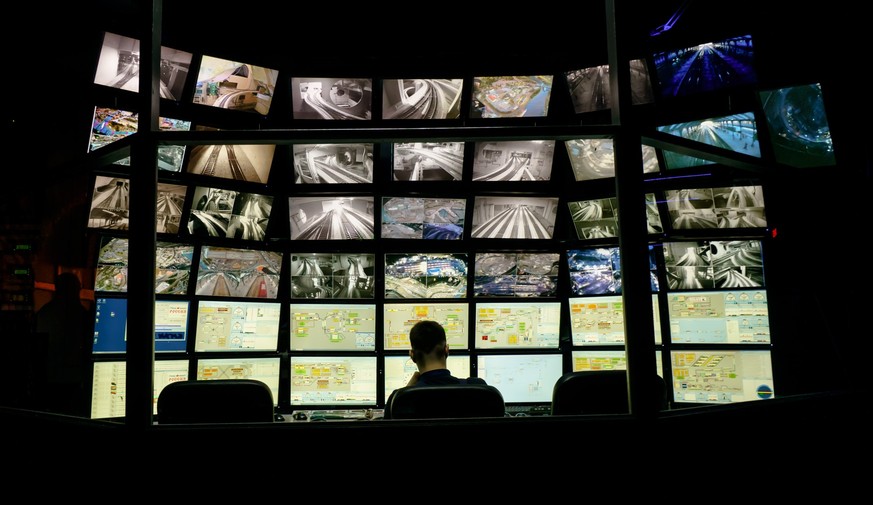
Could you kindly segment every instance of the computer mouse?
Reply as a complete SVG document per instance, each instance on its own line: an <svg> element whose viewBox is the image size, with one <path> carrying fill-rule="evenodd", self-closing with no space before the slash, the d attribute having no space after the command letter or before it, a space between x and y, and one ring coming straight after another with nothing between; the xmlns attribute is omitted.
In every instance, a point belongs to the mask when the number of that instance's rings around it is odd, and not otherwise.
<svg viewBox="0 0 873 505"><path fill-rule="evenodd" d="M305 412L300 411L293 413L293 419L297 421L304 421L308 418Z"/></svg>
<svg viewBox="0 0 873 505"><path fill-rule="evenodd" d="M274 421L279 422L284 422L285 420L284 416L282 414L278 413L276 413L274 417Z"/></svg>

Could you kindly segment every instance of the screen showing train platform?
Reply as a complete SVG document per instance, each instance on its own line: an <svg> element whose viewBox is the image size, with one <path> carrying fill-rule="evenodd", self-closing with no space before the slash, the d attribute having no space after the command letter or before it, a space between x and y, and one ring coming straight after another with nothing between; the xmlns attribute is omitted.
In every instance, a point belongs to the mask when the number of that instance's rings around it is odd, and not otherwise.
<svg viewBox="0 0 873 505"><path fill-rule="evenodd" d="M290 308L291 340L290 347L291 351L302 350L376 350L376 304L295 304L291 303Z"/></svg>
<svg viewBox="0 0 873 505"><path fill-rule="evenodd" d="M291 356L290 361L290 405L327 405L336 406L349 405L372 406L376 405L378 376L377 360L376 356Z"/></svg>
<svg viewBox="0 0 873 505"><path fill-rule="evenodd" d="M195 352L214 351L276 351L278 344L279 323L281 310L279 302L221 301L208 301L200 300L198 308L195 347Z"/></svg>
<svg viewBox="0 0 873 505"><path fill-rule="evenodd" d="M475 308L475 347L479 349L486 348L522 348L537 347L558 348L560 336L561 302L508 302L506 303L476 303Z"/></svg>
<svg viewBox="0 0 873 505"><path fill-rule="evenodd" d="M385 303L384 308L384 349L410 349L409 332L413 325L421 320L433 320L439 322L446 331L447 343L451 349L468 349L469 327L468 315L469 303L424 303Z"/></svg>

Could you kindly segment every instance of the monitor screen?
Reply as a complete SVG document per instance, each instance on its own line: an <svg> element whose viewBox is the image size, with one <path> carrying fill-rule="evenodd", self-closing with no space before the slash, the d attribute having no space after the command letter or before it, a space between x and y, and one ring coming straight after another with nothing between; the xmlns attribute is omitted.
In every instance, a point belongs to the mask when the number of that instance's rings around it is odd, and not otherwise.
<svg viewBox="0 0 873 505"><path fill-rule="evenodd" d="M665 166L668 170L699 167L712 165L715 163L709 160L688 155L665 149L662 150Z"/></svg>
<svg viewBox="0 0 873 505"><path fill-rule="evenodd" d="M187 192L187 186L181 185L158 182L157 191L156 228L156 233L178 234L180 229L181 216Z"/></svg>
<svg viewBox="0 0 873 505"><path fill-rule="evenodd" d="M95 313L92 352L96 354L109 353L126 353L128 303L126 298L114 298L98 297L95 301ZM185 352L187 347L189 301L183 300L156 300L154 311L154 327L155 352Z"/></svg>
<svg viewBox="0 0 873 505"><path fill-rule="evenodd" d="M676 230L743 228L763 228L767 226L763 191L762 186L737 186L731 187L666 190L664 194L672 228Z"/></svg>
<svg viewBox="0 0 873 505"><path fill-rule="evenodd" d="M474 204L471 234L471 238L522 239L552 239L558 209L559 197L540 197L524 195L515 196L474 196Z"/></svg>
<svg viewBox="0 0 873 505"><path fill-rule="evenodd" d="M140 40L112 33L105 32L93 83L134 92L139 92L140 48ZM177 50L162 46L160 51L159 88L161 98L177 101L181 98L189 71L193 55L187 52Z"/></svg>
<svg viewBox="0 0 873 505"><path fill-rule="evenodd" d="M280 357L263 357L243 358L236 357L232 358L197 359L196 380L250 379L258 380L266 384L271 390L275 406L279 404L280 378Z"/></svg>
<svg viewBox="0 0 873 505"><path fill-rule="evenodd" d="M579 240L588 240L606 238L613 238L618 236L618 199L614 197L599 199L568 202L571 218ZM662 234L664 230L661 219L660 213L654 193L647 193L645 197L645 204L648 234Z"/></svg>
<svg viewBox="0 0 873 505"><path fill-rule="evenodd" d="M129 226L129 206L130 194L129 179L124 177L116 177L96 175L94 184L88 221L88 228L115 230L127 230Z"/></svg>
<svg viewBox="0 0 873 505"><path fill-rule="evenodd" d="M462 198L382 197L382 212L381 239L421 239L444 240L460 240L463 236L464 227L466 216L466 199Z"/></svg>
<svg viewBox="0 0 873 505"><path fill-rule="evenodd" d="M515 140L513 141L498 141L476 142L472 168L472 181L476 182L485 181L549 181L551 177L555 145L555 140Z"/></svg>
<svg viewBox="0 0 873 505"><path fill-rule="evenodd" d="M463 79L384 79L382 83L383 94L382 111L382 119L456 119L460 117L460 104L463 88Z"/></svg>
<svg viewBox="0 0 873 505"><path fill-rule="evenodd" d="M324 304L302 303L290 303L290 351L351 350L374 351L376 347L376 305L372 303L368 304L338 303Z"/></svg>
<svg viewBox="0 0 873 505"><path fill-rule="evenodd" d="M328 196L306 197L291 196L289 202L290 240L368 240L375 238L374 215L374 196Z"/></svg>
<svg viewBox="0 0 873 505"><path fill-rule="evenodd" d="M776 161L793 167L833 166L836 162L829 123L827 118L821 85L816 83L804 85L787 87L773 90L761 91L758 94L767 126L769 130Z"/></svg>
<svg viewBox="0 0 873 505"><path fill-rule="evenodd" d="M575 113L583 113L611 108L610 75L610 65L600 65L566 72L565 75ZM645 59L634 59L629 62L630 72L631 100L633 105L649 103L654 102L654 94Z"/></svg>
<svg viewBox="0 0 873 505"><path fill-rule="evenodd" d="M180 172L182 168L187 145L158 145L157 165L159 170L174 172ZM159 124L160 131L190 131L192 123L188 121L161 117Z"/></svg>
<svg viewBox="0 0 873 505"><path fill-rule="evenodd" d="M211 177L265 184L268 182L276 146L272 144L220 144L216 145L197 145L191 146L186 169L187 173Z"/></svg>
<svg viewBox="0 0 873 505"><path fill-rule="evenodd" d="M228 109L268 115L279 74L277 70L204 55L201 59L192 103L224 109Z"/></svg>
<svg viewBox="0 0 873 505"><path fill-rule="evenodd" d="M463 171L465 142L409 142L393 144L393 180L398 181L462 181Z"/></svg>
<svg viewBox="0 0 873 505"><path fill-rule="evenodd" d="M138 126L138 114L134 112L119 109L104 107L95 107L92 119L91 131L89 144L87 152L92 152L137 132Z"/></svg>
<svg viewBox="0 0 873 505"><path fill-rule="evenodd" d="M548 112L553 76L541 75L537 76L499 76L473 77L472 88L470 118L507 118L530 117L546 117Z"/></svg>
<svg viewBox="0 0 873 505"><path fill-rule="evenodd" d="M477 355L477 376L498 389L507 404L543 404L551 402L554 385L563 374L563 356L559 354L512 354L492 355Z"/></svg>
<svg viewBox="0 0 873 505"><path fill-rule="evenodd" d="M574 350L571 352L572 372L583 371L622 370L627 370L627 364L626 353L624 349L618 350L589 350ZM663 364L660 352L656 351L655 357L657 374L664 378Z"/></svg>
<svg viewBox="0 0 873 505"><path fill-rule="evenodd" d="M624 304L622 296L613 295L611 296L583 297L571 297L568 301L570 316L570 332L573 346L625 344L624 311ZM662 341L660 325L660 311L657 294L652 294L653 322L655 343L659 345Z"/></svg>
<svg viewBox="0 0 873 505"><path fill-rule="evenodd" d="M378 372L376 356L290 356L290 405L338 406L375 406L377 402Z"/></svg>
<svg viewBox="0 0 873 505"><path fill-rule="evenodd" d="M282 252L248 249L228 248L204 245L202 247L196 285L196 295L231 297L260 298L277 298L282 262Z"/></svg>
<svg viewBox="0 0 873 505"><path fill-rule="evenodd" d="M503 303L484 303L480 302L475 304L475 348L480 349L496 348L501 349L538 347L540 348L558 348L560 338L561 302L521 302L514 301Z"/></svg>
<svg viewBox="0 0 873 505"><path fill-rule="evenodd" d="M265 239L273 203L273 196L248 193L226 189L207 187L195 187L192 206L188 220L187 228L190 235L204 237L216 237L260 241Z"/></svg>
<svg viewBox="0 0 873 505"><path fill-rule="evenodd" d="M281 304L277 302L223 301L201 300L198 304L195 347L195 352L218 351L277 351L278 340Z"/></svg>
<svg viewBox="0 0 873 505"><path fill-rule="evenodd" d="M653 61L660 94L665 97L674 97L683 96L757 83L757 76L754 66L754 47L751 35L744 35L713 42L703 43L698 45L664 51L659 51L653 54Z"/></svg>
<svg viewBox="0 0 873 505"><path fill-rule="evenodd" d="M731 114L732 115L678 123L657 127L658 131L666 133L697 142L755 157L761 157L761 153L756 120L753 112Z"/></svg>
<svg viewBox="0 0 873 505"><path fill-rule="evenodd" d="M385 379L384 390L386 400L393 391L399 388L405 387L413 374L418 370L417 366L408 355L392 355L384 357L384 375ZM447 361L447 367L453 376L460 378L467 378L471 375L470 356L468 355L449 354Z"/></svg>
<svg viewBox="0 0 873 505"><path fill-rule="evenodd" d="M463 253L454 254L432 253L405 254L385 253L385 267L384 278L386 299L395 298L465 298L467 291L467 273L468 267L467 254Z"/></svg>
<svg viewBox="0 0 873 505"><path fill-rule="evenodd" d="M292 111L293 119L340 120L370 120L372 116L372 80L360 78L335 78L293 77L291 81Z"/></svg>
<svg viewBox="0 0 873 505"><path fill-rule="evenodd" d="M373 157L374 143L359 143L357 144L296 144L292 146L294 173L293 184L340 184L373 183Z"/></svg>
<svg viewBox="0 0 873 505"><path fill-rule="evenodd" d="M695 351L684 350L682 351L671 351L673 400L677 402L704 403L730 403L769 399L774 397L774 382L770 350L741 350Z"/></svg>
<svg viewBox="0 0 873 505"><path fill-rule="evenodd" d="M101 419L125 417L126 383L126 361L100 361L94 363L92 378L90 419ZM153 414L157 414L157 400L162 389L172 382L189 380L189 361L185 359L177 360L154 360L153 399Z"/></svg>
<svg viewBox="0 0 873 505"><path fill-rule="evenodd" d="M413 325L421 320L433 320L439 322L445 330L448 344L451 349L469 349L469 303L384 303L384 349L402 349L407 350L411 348L409 333Z"/></svg>
<svg viewBox="0 0 873 505"><path fill-rule="evenodd" d="M770 343L770 329L767 292L763 289L736 289L724 291L707 291L667 293L668 317L672 343L715 344L732 343Z"/></svg>
<svg viewBox="0 0 873 505"><path fill-rule="evenodd" d="M353 299L360 298L371 299L375 297L375 255L366 253L349 253L343 254L321 253L305 253L291 255L291 298L318 298Z"/></svg>
<svg viewBox="0 0 873 505"><path fill-rule="evenodd" d="M762 245L760 240L726 240L722 241L665 242L663 246L668 290L678 290L737 289L741 288L764 287Z"/></svg>
<svg viewBox="0 0 873 505"><path fill-rule="evenodd" d="M620 247L597 247L568 250L567 258L570 281L570 291L572 295L581 296L620 294L622 284ZM649 245L649 263L651 288L653 292L659 291L659 284L656 259L654 246Z"/></svg>
<svg viewBox="0 0 873 505"><path fill-rule="evenodd" d="M612 138L592 138L588 139L573 139L565 141L565 145L576 181L594 180L615 177L615 163L613 143ZM643 173L657 173L660 169L656 151L653 147L641 144L643 168Z"/></svg>
<svg viewBox="0 0 873 505"><path fill-rule="evenodd" d="M188 285L194 249L193 245L160 241L156 243L155 259L156 263L156 286L155 293L160 294L186 294ZM104 236L101 240L98 254L95 279L95 292L127 292L128 264L128 238Z"/></svg>
<svg viewBox="0 0 873 505"><path fill-rule="evenodd" d="M556 297L557 290L560 255L556 253L516 252L491 252L475 253L475 275L473 293L475 297Z"/></svg>

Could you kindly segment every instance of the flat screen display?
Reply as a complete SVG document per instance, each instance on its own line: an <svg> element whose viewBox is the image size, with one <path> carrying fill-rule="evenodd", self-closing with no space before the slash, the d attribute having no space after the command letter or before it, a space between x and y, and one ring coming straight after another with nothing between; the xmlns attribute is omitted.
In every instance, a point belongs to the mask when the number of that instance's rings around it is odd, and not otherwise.
<svg viewBox="0 0 873 505"><path fill-rule="evenodd" d="M460 117L460 104L463 88L463 78L454 79L384 79L382 83L383 94L382 109L382 118L391 120L396 119L416 120L427 119L456 119Z"/></svg>
<svg viewBox="0 0 873 505"><path fill-rule="evenodd" d="M568 250L567 255L568 268L570 279L570 290L572 295L581 296L620 294L622 285L620 247L597 247ZM649 256L650 282L652 292L658 292L659 286L655 246L649 245Z"/></svg>
<svg viewBox="0 0 873 505"><path fill-rule="evenodd" d="M290 263L291 273L291 298L371 299L375 297L375 255L364 253L347 253L343 254L321 253L292 254Z"/></svg>
<svg viewBox="0 0 873 505"><path fill-rule="evenodd" d="M134 92L139 92L140 48L140 40L112 33L105 32L96 70L94 82L96 84ZM159 76L160 83L159 90L161 98L177 101L181 98L190 68L193 55L190 53L162 46L160 51Z"/></svg>
<svg viewBox="0 0 873 505"><path fill-rule="evenodd" d="M579 240L589 240L605 238L613 238L618 236L618 199L614 197L599 199L568 202L571 218ZM648 234L658 234L663 233L664 229L661 219L660 211L654 193L647 193L645 197L645 205Z"/></svg>
<svg viewBox="0 0 873 505"><path fill-rule="evenodd" d="M90 418L95 419L102 419L126 417L126 361L100 361L94 363L92 377ZM153 414L157 415L157 400L162 389L172 382L189 380L189 360L154 360L153 396Z"/></svg>
<svg viewBox="0 0 873 505"><path fill-rule="evenodd" d="M552 87L553 76L539 75L535 76L490 76L473 78L470 113L470 118L507 118L530 117L544 117L548 115L549 104Z"/></svg>
<svg viewBox="0 0 873 505"><path fill-rule="evenodd" d="M517 239L552 239L559 201L558 197L540 197L524 195L515 196L474 196L474 204L471 234L471 238Z"/></svg>
<svg viewBox="0 0 873 505"><path fill-rule="evenodd" d="M764 286L764 278L761 240L725 240L719 241L670 242L663 244L667 280L669 290L694 290L751 288Z"/></svg>
<svg viewBox="0 0 873 505"><path fill-rule="evenodd" d="M404 254L386 253L384 278L385 286L385 298L465 298L467 291L467 273L468 267L467 254L463 253L454 254L432 253Z"/></svg>
<svg viewBox="0 0 873 505"><path fill-rule="evenodd" d="M158 145L157 165L159 170L174 172L180 172L182 168L187 145ZM190 131L192 123L189 121L160 117L159 126L159 131Z"/></svg>
<svg viewBox="0 0 873 505"><path fill-rule="evenodd" d="M611 108L610 75L610 65L600 65L571 71L565 73L567 83L575 113L584 113ZM654 94L645 59L634 59L629 62L630 72L631 100L634 105L654 102Z"/></svg>
<svg viewBox="0 0 873 505"><path fill-rule="evenodd" d="M272 144L221 144L217 145L197 145L191 146L186 169L187 173L211 177L264 184L268 182L276 146Z"/></svg>
<svg viewBox="0 0 873 505"><path fill-rule="evenodd" d="M465 142L408 142L393 144L393 180L398 181L461 181L463 176L463 170Z"/></svg>
<svg viewBox="0 0 873 505"><path fill-rule="evenodd" d="M462 238L466 216L466 200L461 198L382 197L382 213L381 238L388 239L460 240Z"/></svg>
<svg viewBox="0 0 873 505"><path fill-rule="evenodd" d="M112 298L98 297L95 301L95 313L92 352L96 354L109 353L126 353L128 303L126 298ZM185 352L187 347L189 312L189 302L185 300L156 300L154 311L154 330L155 352Z"/></svg>
<svg viewBox="0 0 873 505"><path fill-rule="evenodd" d="M451 349L469 349L469 303L436 303L424 302L422 303L384 303L384 348L409 350L411 346L409 338L409 332L414 324L421 320L433 320L439 322L445 330L448 344Z"/></svg>
<svg viewBox="0 0 873 505"><path fill-rule="evenodd" d="M576 181L596 180L615 177L615 161L613 140L609 138L592 138L590 139L572 139L564 142L570 161L574 176ZM657 173L660 169L656 151L652 146L641 145L643 168L643 173Z"/></svg>
<svg viewBox="0 0 873 505"><path fill-rule="evenodd" d="M624 322L624 306L623 297L616 295L610 296L584 297L571 297L568 301L570 316L570 332L573 346L624 344L626 337ZM653 322L655 343L659 345L662 341L660 325L660 311L657 294L652 294Z"/></svg>
<svg viewBox="0 0 873 505"><path fill-rule="evenodd" d="M408 355L393 355L384 357L385 379L385 383L384 391L386 400L394 390L405 387L412 376L418 370L417 366ZM460 378L467 378L471 375L470 355L462 355L450 354L447 359L447 367L453 376Z"/></svg>
<svg viewBox="0 0 873 505"><path fill-rule="evenodd" d="M756 157L761 157L761 153L756 120L753 112L746 112L731 115L672 124L657 127L658 131L735 152Z"/></svg>
<svg viewBox="0 0 873 505"><path fill-rule="evenodd" d="M681 48L655 52L652 57L660 94L665 97L679 97L757 83L757 75L754 65L754 47L751 35L745 35Z"/></svg>
<svg viewBox="0 0 873 505"><path fill-rule="evenodd" d="M624 349L618 350L573 350L571 353L572 371L626 370L627 364L626 353ZM660 352L656 352L655 357L657 374L664 378L663 364Z"/></svg>
<svg viewBox="0 0 873 505"><path fill-rule="evenodd" d="M672 228L676 230L743 228L763 228L767 226L763 189L762 186L736 186L730 187L666 190L664 194Z"/></svg>
<svg viewBox="0 0 873 505"><path fill-rule="evenodd" d="M724 350L722 351L671 351L673 400L678 402L721 404L770 399L775 396L775 389L770 350Z"/></svg>
<svg viewBox="0 0 873 505"><path fill-rule="evenodd" d="M201 59L192 103L220 108L255 113L266 116L269 111L278 78L279 72L273 69L204 55Z"/></svg>
<svg viewBox="0 0 873 505"><path fill-rule="evenodd" d="M560 255L557 253L517 252L488 252L476 253L475 259L473 295L477 297L555 297L557 290Z"/></svg>
<svg viewBox="0 0 873 505"><path fill-rule="evenodd" d="M374 143L360 143L358 144L295 144L292 148L293 156L294 176L293 180L295 184L350 184L373 183L373 155Z"/></svg>
<svg viewBox="0 0 873 505"><path fill-rule="evenodd" d="M199 300L198 305L195 347L195 352L228 351L277 351L278 340L281 304L277 302L232 301Z"/></svg>
<svg viewBox="0 0 873 505"><path fill-rule="evenodd" d="M156 243L155 259L156 263L156 294L187 294L191 267L193 259L194 246L189 244L160 241ZM95 281L95 292L127 292L128 266L128 238L105 236L101 238L97 261Z"/></svg>
<svg viewBox="0 0 873 505"><path fill-rule="evenodd" d="M376 347L376 305L372 303L368 304L338 303L324 304L302 303L291 303L290 308L290 351L301 351L350 350L374 351Z"/></svg>
<svg viewBox="0 0 873 505"><path fill-rule="evenodd" d="M113 108L103 107L95 107L92 119L91 131L89 144L87 152L92 152L137 132L138 126L138 114L134 112Z"/></svg>
<svg viewBox="0 0 873 505"><path fill-rule="evenodd" d="M290 356L290 405L341 406L375 406L377 402L378 378L377 358L373 356Z"/></svg>
<svg viewBox="0 0 873 505"><path fill-rule="evenodd" d="M179 234L182 212L187 192L187 186L182 185L158 182L157 189L156 228L156 233L175 234Z"/></svg>
<svg viewBox="0 0 873 505"><path fill-rule="evenodd" d="M776 161L790 166L799 167L833 166L836 162L829 122L826 113L822 89L820 83L813 83L764 91L760 91L758 95L769 132Z"/></svg>
<svg viewBox="0 0 873 505"><path fill-rule="evenodd" d="M765 289L737 289L722 291L702 291L667 293L669 325L672 343L713 344L770 343L770 329L767 293Z"/></svg>
<svg viewBox="0 0 873 505"><path fill-rule="evenodd" d="M551 402L554 385L563 374L563 356L559 354L512 354L492 355L477 355L477 376L498 389L507 404L545 404Z"/></svg>
<svg viewBox="0 0 873 505"><path fill-rule="evenodd" d="M282 262L282 252L251 249L231 248L203 245L201 251L195 295L255 298L277 298Z"/></svg>
<svg viewBox="0 0 873 505"><path fill-rule="evenodd" d="M374 215L374 196L329 196L303 197L291 196L289 200L290 240L369 240L375 238Z"/></svg>
<svg viewBox="0 0 873 505"><path fill-rule="evenodd" d="M549 181L551 177L555 145L555 140L516 140L514 141L500 141L476 142L472 168L472 181L476 182L499 181Z"/></svg>
<svg viewBox="0 0 873 505"><path fill-rule="evenodd" d="M363 78L342 78L292 77L291 82L292 109L293 119L338 120L370 120L372 116L372 80Z"/></svg>
<svg viewBox="0 0 873 505"><path fill-rule="evenodd" d="M197 359L196 380L254 379L265 383L271 390L274 402L274 406L278 405L280 397L279 393L280 379L280 357L245 358L236 357L232 358Z"/></svg>
<svg viewBox="0 0 873 505"><path fill-rule="evenodd" d="M475 304L475 348L480 349L496 348L500 349L523 348L558 348L560 342L561 302L513 302L503 303L485 303L479 302Z"/></svg>
<svg viewBox="0 0 873 505"><path fill-rule="evenodd" d="M129 226L130 194L130 182L128 178L96 175L94 184L87 227L96 229L119 230L127 230Z"/></svg>
<svg viewBox="0 0 873 505"><path fill-rule="evenodd" d="M192 207L188 219L187 228L190 235L204 237L216 237L260 241L265 239L273 203L273 196L250 193L227 189L197 186L194 191Z"/></svg>

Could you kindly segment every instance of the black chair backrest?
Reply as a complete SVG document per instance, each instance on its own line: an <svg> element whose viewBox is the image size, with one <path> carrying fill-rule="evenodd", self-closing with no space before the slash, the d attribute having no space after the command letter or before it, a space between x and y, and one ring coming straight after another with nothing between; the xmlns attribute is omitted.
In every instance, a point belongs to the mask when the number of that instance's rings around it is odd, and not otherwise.
<svg viewBox="0 0 873 505"><path fill-rule="evenodd" d="M470 384L456 385L448 385L405 387L396 390L389 396L384 413L385 419L423 419L489 417L503 417L505 413L505 404L501 392L494 386L482 384Z"/></svg>
<svg viewBox="0 0 873 505"><path fill-rule="evenodd" d="M196 380L173 382L162 389L159 395L157 405L157 420L159 424L200 423L273 422L275 413L273 396L269 387L262 381L251 379L223 379L221 380Z"/></svg>
<svg viewBox="0 0 873 505"><path fill-rule="evenodd" d="M552 415L599 414L618 414L629 413L627 372L622 370L606 370L604 371L582 371L565 373L554 385L552 399ZM647 387L651 388L647 396L653 403L641 407L650 408L660 411L667 407L666 384L662 377L655 375Z"/></svg>

